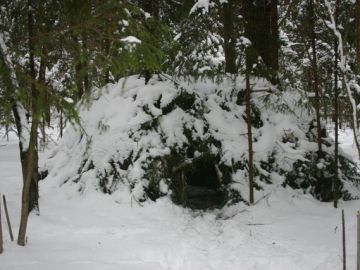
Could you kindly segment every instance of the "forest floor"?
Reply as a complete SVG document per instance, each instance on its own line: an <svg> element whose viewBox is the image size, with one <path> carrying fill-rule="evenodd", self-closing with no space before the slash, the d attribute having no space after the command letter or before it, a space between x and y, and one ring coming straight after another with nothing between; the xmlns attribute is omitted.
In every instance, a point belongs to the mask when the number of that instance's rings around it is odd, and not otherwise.
<svg viewBox="0 0 360 270"><path fill-rule="evenodd" d="M99 270L121 269L126 270L228 270L254 270L258 269L277 270L299 269L316 270L341 269L342 262L341 209L345 209L347 239L348 269L355 269L356 261L356 211L360 209L360 201L340 202L340 209L334 209L331 203L320 203L308 195L302 195L290 189L276 188L271 195L259 201L255 206L247 207L241 204L221 210L205 212L194 212L174 205L166 198L141 206L120 192L112 196L101 194L95 191L86 193L81 196L68 189L55 186L49 180L40 183L40 215L31 214L29 221L27 247L18 247L15 242L10 242L3 212L4 253L0 255L0 270L70 270L74 269ZM0 193L6 194L13 230L17 234L19 221L21 190L22 183L17 141L13 140L9 142L2 140L0 144ZM346 131L341 134L342 148L350 155L355 156L355 148L352 143L351 132Z"/></svg>

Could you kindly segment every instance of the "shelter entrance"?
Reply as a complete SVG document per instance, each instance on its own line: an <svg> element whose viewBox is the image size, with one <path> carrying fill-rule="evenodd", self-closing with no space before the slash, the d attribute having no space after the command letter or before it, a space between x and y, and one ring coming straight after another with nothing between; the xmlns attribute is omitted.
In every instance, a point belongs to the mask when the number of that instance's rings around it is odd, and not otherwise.
<svg viewBox="0 0 360 270"><path fill-rule="evenodd" d="M185 180L186 184L185 190L186 200L186 205L193 209L205 209L218 208L222 206L224 201L224 193L220 190L221 184L220 173L215 165L213 161L204 158L195 161L192 163L190 168L184 171Z"/></svg>

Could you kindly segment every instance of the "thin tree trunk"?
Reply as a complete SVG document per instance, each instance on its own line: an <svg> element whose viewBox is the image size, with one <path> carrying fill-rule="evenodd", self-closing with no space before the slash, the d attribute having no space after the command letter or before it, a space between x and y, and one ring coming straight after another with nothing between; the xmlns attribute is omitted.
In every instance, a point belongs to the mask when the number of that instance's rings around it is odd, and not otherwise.
<svg viewBox="0 0 360 270"><path fill-rule="evenodd" d="M38 84L40 88L40 93L41 93L40 97L42 101L42 106L46 106L46 110L44 107L44 112L42 116L41 128L42 138L42 145L41 145L45 150L46 142L46 127L47 123L50 124L50 115L49 108L47 102L47 98L45 89L46 69L46 63L45 59L46 51L44 47L42 50L42 54L40 62L39 74L38 79Z"/></svg>
<svg viewBox="0 0 360 270"><path fill-rule="evenodd" d="M83 67L81 61L82 60L77 60L79 61L75 66L75 78L77 90L77 96L79 101L84 94L84 89L82 77L82 73Z"/></svg>
<svg viewBox="0 0 360 270"><path fill-rule="evenodd" d="M338 203L339 183L338 162L338 124L339 114L338 109L339 107L338 102L339 96L338 81L338 42L337 38L335 38L334 45L335 55L334 76L334 111L335 133L335 143L334 148L335 146L334 152L335 174L333 188L333 192L334 208L338 208ZM337 11L335 11L335 21L337 21Z"/></svg>
<svg viewBox="0 0 360 270"><path fill-rule="evenodd" d="M248 162L249 184L249 200L250 204L254 204L254 185L253 164L253 153L252 132L252 128L251 124L252 120L251 115L251 95L250 78L251 66L252 66L251 62L248 57L249 53L249 49L247 49L247 53L246 78L246 115L248 134Z"/></svg>
<svg viewBox="0 0 360 270"><path fill-rule="evenodd" d="M156 20L159 20L160 18L160 1L158 0L153 0L153 15Z"/></svg>
<svg viewBox="0 0 360 270"><path fill-rule="evenodd" d="M278 81L276 74L279 68L278 63L279 36L278 33L278 23L277 0L265 1L257 1L256 6L253 1L243 0L242 11L245 21L245 36L252 42L252 53L254 56L255 63L260 55L268 69L271 82L277 85Z"/></svg>
<svg viewBox="0 0 360 270"><path fill-rule="evenodd" d="M84 94L84 90L83 75L83 71L84 67L82 59L82 48L78 39L77 35L73 32L72 37L73 41L75 45L74 49L76 53L75 60L74 58L75 64L75 81L77 92L77 99L80 100Z"/></svg>
<svg viewBox="0 0 360 270"><path fill-rule="evenodd" d="M317 136L318 152L318 158L322 158L322 153L321 130L321 126L320 105L319 84L318 75L317 68L318 70L317 57L316 41L315 24L316 20L314 8L314 1L310 0L310 7L309 5L310 11L310 21L311 25L310 34L310 39L312 51L312 70L313 88L315 95L315 101L316 123Z"/></svg>
<svg viewBox="0 0 360 270"><path fill-rule="evenodd" d="M233 4L231 0L227 1L229 2L223 4L223 13L222 11L223 19L223 23L224 27L223 32L224 43L225 63L225 72L233 74L237 73L236 72L236 63L235 40L234 36L233 13Z"/></svg>
<svg viewBox="0 0 360 270"><path fill-rule="evenodd" d="M360 270L360 211L358 211L357 214L357 265L356 270Z"/></svg>
<svg viewBox="0 0 360 270"><path fill-rule="evenodd" d="M9 141L9 133L10 131L9 126L7 123L5 127L6 131L6 140Z"/></svg>
<svg viewBox="0 0 360 270"><path fill-rule="evenodd" d="M41 56L39 72L38 79L38 84L40 85L41 89L41 97L42 103L45 108L44 109L43 122L44 128L44 130L46 125L50 126L51 117L50 106L47 104L49 103L48 98L48 93L46 90L46 68L47 50L44 46L42 49L42 56Z"/></svg>
<svg viewBox="0 0 360 270"><path fill-rule="evenodd" d="M46 144L46 123L44 117L41 122L41 137L42 135L40 149L43 149L44 151Z"/></svg>
<svg viewBox="0 0 360 270"><path fill-rule="evenodd" d="M3 195L3 201L5 213L7 223L8 227L8 229L11 241L13 241L14 240L11 224L8 210L5 195Z"/></svg>
<svg viewBox="0 0 360 270"><path fill-rule="evenodd" d="M111 43L109 38L106 38L105 41L104 47L105 46L106 61L108 61L108 60L110 56L110 51ZM106 63L107 66L105 74L105 83L107 84L111 82L110 77L110 72L109 63ZM107 34L110 35L110 33Z"/></svg>
<svg viewBox="0 0 360 270"><path fill-rule="evenodd" d="M160 5L159 0L141 0L141 6L144 11L148 13L156 19L158 20L159 18Z"/></svg>
<svg viewBox="0 0 360 270"><path fill-rule="evenodd" d="M323 114L323 118L325 121L325 125L326 123L326 126L329 121L329 116L327 100L325 91L323 91L321 96L323 111L324 109Z"/></svg>
<svg viewBox="0 0 360 270"><path fill-rule="evenodd" d="M85 60L83 64L83 71L84 75L83 78L84 84L84 89L86 94L89 94L90 90L90 86L89 71L89 51L87 45L87 34L84 32L82 36L82 46L83 52L85 55Z"/></svg>
<svg viewBox="0 0 360 270"><path fill-rule="evenodd" d="M160 9L159 0L142 0L141 2L141 6L143 10L153 16L155 20L158 20L159 19L159 15ZM144 65L142 73L144 74L145 80L145 85L148 83L151 78L153 74L154 70L150 70ZM149 25L149 27L150 33L154 35L155 34L155 30L153 25Z"/></svg>
<svg viewBox="0 0 360 270"><path fill-rule="evenodd" d="M35 52L34 27L33 23L32 4L32 0L28 0L28 8L29 6L28 17L29 53L30 75L31 95L32 117L33 124L36 117L37 119L37 112L36 108L38 105L38 95L36 87L36 79L35 58L34 54ZM34 209L38 210L38 164L37 143L38 135L36 130L35 138L34 157L34 161L30 166L28 162L28 158L26 158L27 162L26 165L27 169L32 170L32 176L30 182L29 197L28 212ZM30 147L29 148L27 155L29 155ZM38 122L36 127L38 127Z"/></svg>
<svg viewBox="0 0 360 270"><path fill-rule="evenodd" d="M357 48L356 52L357 58L357 62L360 67L360 0L356 0L356 34Z"/></svg>
<svg viewBox="0 0 360 270"><path fill-rule="evenodd" d="M345 219L344 210L342 210L342 240L343 256L343 270L346 270L346 240L345 223Z"/></svg>
<svg viewBox="0 0 360 270"><path fill-rule="evenodd" d="M0 254L3 253L3 239L2 226L1 211L1 200L0 203Z"/></svg>
<svg viewBox="0 0 360 270"><path fill-rule="evenodd" d="M60 127L60 138L64 137L63 136L63 112L61 108L60 111L60 125L59 123Z"/></svg>
<svg viewBox="0 0 360 270"><path fill-rule="evenodd" d="M278 63L279 55L279 40L278 19L278 1L276 0L272 0L270 4L270 25L271 37L269 46L271 58L271 70L273 74L271 74L275 77L274 80L277 80L277 76L276 74L279 68L279 61Z"/></svg>

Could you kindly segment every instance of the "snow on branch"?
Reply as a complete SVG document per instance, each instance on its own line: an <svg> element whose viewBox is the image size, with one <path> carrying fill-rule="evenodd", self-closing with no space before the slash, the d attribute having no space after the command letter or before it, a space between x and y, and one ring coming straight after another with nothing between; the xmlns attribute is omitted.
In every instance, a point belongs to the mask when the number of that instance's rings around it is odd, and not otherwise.
<svg viewBox="0 0 360 270"><path fill-rule="evenodd" d="M209 9L214 6L214 2L210 0L197 0L195 4L193 6L190 11L190 15L191 14L199 10L201 10L203 14L208 13Z"/></svg>
<svg viewBox="0 0 360 270"><path fill-rule="evenodd" d="M140 44L141 42L142 41L137 38L133 36L128 36L126 37L121 39L121 41L127 43L132 44L137 43L135 44Z"/></svg>

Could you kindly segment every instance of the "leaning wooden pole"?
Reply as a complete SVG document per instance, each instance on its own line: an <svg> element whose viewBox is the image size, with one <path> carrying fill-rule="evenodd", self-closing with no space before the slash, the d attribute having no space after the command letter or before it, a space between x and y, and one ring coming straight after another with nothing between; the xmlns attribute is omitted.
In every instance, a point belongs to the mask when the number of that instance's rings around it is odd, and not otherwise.
<svg viewBox="0 0 360 270"><path fill-rule="evenodd" d="M6 219L8 227L8 229L11 241L14 241L13 233L12 231L11 224L8 211L7 206L5 195L3 195L3 202L5 211Z"/></svg>
<svg viewBox="0 0 360 270"><path fill-rule="evenodd" d="M3 253L3 238L2 229L1 214L1 200L0 203L0 254Z"/></svg>
<svg viewBox="0 0 360 270"><path fill-rule="evenodd" d="M342 210L342 240L343 256L343 270L346 270L346 242L345 225L345 219L344 210Z"/></svg>
<svg viewBox="0 0 360 270"><path fill-rule="evenodd" d="M360 211L358 211L357 214L357 268L355 269L360 270Z"/></svg>

